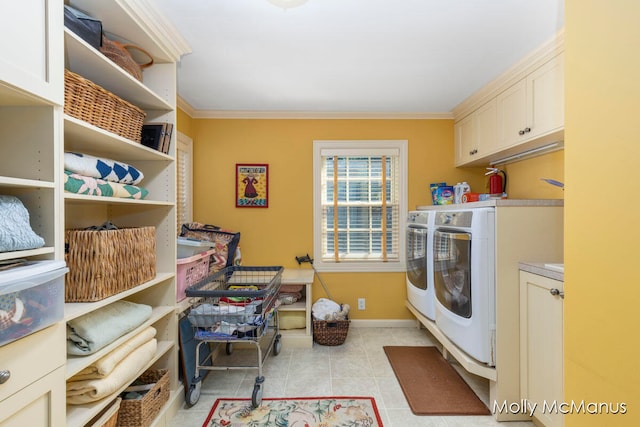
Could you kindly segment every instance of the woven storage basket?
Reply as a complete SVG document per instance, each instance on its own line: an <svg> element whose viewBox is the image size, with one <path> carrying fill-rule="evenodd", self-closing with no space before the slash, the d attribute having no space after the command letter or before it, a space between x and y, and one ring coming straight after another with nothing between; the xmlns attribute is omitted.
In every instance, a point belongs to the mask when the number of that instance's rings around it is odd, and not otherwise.
<svg viewBox="0 0 640 427"><path fill-rule="evenodd" d="M142 398L133 400L123 399L120 405L120 409L118 413L118 419L117 426L126 426L145 427L150 426L161 409L164 404L169 401L169 371L164 368L159 370L149 370L144 373L138 378L137 382L144 384L155 384Z"/></svg>
<svg viewBox="0 0 640 427"><path fill-rule="evenodd" d="M67 251L65 258L69 271L65 278L65 302L90 302L97 301L129 289L154 278L156 274L156 246L155 227L139 227L110 230L66 230L65 237L65 244Z"/></svg>
<svg viewBox="0 0 640 427"><path fill-rule="evenodd" d="M105 409L87 424L85 427L117 427L118 413L119 409L122 399L119 397L114 400L112 404Z"/></svg>
<svg viewBox="0 0 640 427"><path fill-rule="evenodd" d="M106 90L89 80L77 74L65 69L64 113L115 134L136 142L141 142L142 126L147 115L144 111Z"/></svg>
<svg viewBox="0 0 640 427"><path fill-rule="evenodd" d="M329 346L333 346L342 345L346 339L348 332L350 320L324 321L312 319L313 327L313 340L319 344Z"/></svg>

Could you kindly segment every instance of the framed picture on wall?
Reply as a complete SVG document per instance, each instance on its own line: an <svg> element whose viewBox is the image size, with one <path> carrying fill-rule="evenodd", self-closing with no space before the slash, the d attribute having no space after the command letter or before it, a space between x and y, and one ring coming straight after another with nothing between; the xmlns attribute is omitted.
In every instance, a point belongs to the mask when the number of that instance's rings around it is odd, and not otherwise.
<svg viewBox="0 0 640 427"><path fill-rule="evenodd" d="M268 164L236 164L236 207L243 207L268 208Z"/></svg>

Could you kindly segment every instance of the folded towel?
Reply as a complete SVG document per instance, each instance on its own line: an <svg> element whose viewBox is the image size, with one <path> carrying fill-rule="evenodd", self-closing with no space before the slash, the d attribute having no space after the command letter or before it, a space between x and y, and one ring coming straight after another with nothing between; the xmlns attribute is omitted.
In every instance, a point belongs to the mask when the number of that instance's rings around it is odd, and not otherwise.
<svg viewBox="0 0 640 427"><path fill-rule="evenodd" d="M108 354L87 367L72 377L67 381L76 381L103 378L110 374L117 365L136 349L154 338L156 334L156 329L150 326L122 344Z"/></svg>
<svg viewBox="0 0 640 427"><path fill-rule="evenodd" d="M78 381L69 381L66 385L66 402L73 405L91 403L111 395L125 385L134 381L141 371L153 358L157 349L157 340L154 338L134 351L117 365L111 373L104 378Z"/></svg>
<svg viewBox="0 0 640 427"><path fill-rule="evenodd" d="M121 300L113 303L77 318L67 322L67 353L73 355L87 355L93 353L114 341L118 338L136 328L150 318L152 311L151 306Z"/></svg>

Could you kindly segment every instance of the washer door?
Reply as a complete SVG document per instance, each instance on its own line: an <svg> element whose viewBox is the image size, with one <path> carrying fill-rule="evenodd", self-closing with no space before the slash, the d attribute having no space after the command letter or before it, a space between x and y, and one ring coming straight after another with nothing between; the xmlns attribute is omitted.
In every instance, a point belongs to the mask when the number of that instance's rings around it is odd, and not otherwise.
<svg viewBox="0 0 640 427"><path fill-rule="evenodd" d="M438 300L447 310L463 318L471 318L472 314L471 283L471 233L442 230L436 230L434 234L434 281L435 293Z"/></svg>
<svg viewBox="0 0 640 427"><path fill-rule="evenodd" d="M407 230L407 237L406 241L407 249L406 255L407 265L407 280L415 287L423 290L427 289L427 274L426 270L427 242L427 237L428 233L426 228L419 228L410 226Z"/></svg>

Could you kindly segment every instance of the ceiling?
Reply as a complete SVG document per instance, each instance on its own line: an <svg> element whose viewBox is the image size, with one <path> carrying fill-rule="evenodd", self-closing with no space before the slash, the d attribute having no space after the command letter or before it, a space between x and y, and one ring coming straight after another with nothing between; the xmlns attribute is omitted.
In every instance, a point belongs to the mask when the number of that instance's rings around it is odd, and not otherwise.
<svg viewBox="0 0 640 427"><path fill-rule="evenodd" d="M268 0L148 0L166 16L191 47L192 52L184 56L178 66L178 95L201 117L286 114L382 114L397 115L450 113L455 106L555 35L564 25L564 0L309 0L295 8L277 7Z"/></svg>

